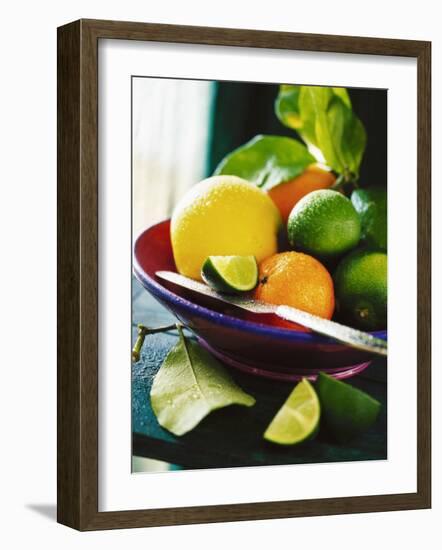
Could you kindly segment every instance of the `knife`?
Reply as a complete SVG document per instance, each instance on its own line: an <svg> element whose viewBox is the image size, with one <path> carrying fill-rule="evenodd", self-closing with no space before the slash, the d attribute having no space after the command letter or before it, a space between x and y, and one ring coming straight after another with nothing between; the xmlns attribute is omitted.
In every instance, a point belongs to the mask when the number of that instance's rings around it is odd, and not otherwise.
<svg viewBox="0 0 442 550"><path fill-rule="evenodd" d="M300 324L318 333L332 338L349 346L381 356L387 356L387 342L370 334L311 314L289 306L279 306L254 300L247 296L239 296L222 294L214 290L207 285L171 271L157 271L156 276L162 279L195 292L241 308L254 313L271 313L289 321Z"/></svg>

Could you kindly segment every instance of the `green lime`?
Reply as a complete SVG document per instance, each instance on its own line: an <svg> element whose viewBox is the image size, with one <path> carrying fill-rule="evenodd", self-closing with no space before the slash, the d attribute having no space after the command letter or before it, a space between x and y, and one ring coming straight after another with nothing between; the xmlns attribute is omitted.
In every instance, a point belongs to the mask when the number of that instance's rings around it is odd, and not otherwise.
<svg viewBox="0 0 442 550"><path fill-rule="evenodd" d="M353 192L351 196L351 201L359 216L361 224L361 237L369 246L382 249L387 251L387 193L385 189L380 187L373 187L365 189L358 189Z"/></svg>
<svg viewBox="0 0 442 550"><path fill-rule="evenodd" d="M366 330L376 330L385 329L387 325L387 254L381 251L365 250L357 250L345 257L339 264L334 276L337 315L351 325Z"/></svg>
<svg viewBox="0 0 442 550"><path fill-rule="evenodd" d="M209 256L203 264L201 274L204 281L210 286L218 291L228 293L238 293L252 290L257 285L258 279L258 268L256 260L254 256Z"/></svg>
<svg viewBox="0 0 442 550"><path fill-rule="evenodd" d="M321 406L323 422L338 441L344 442L365 431L375 422L378 416L381 407L381 403L364 392L348 384L338 380L320 371L316 386Z"/></svg>
<svg viewBox="0 0 442 550"><path fill-rule="evenodd" d="M324 189L311 192L298 202L290 213L288 221L288 235L290 243L293 248L323 259L335 258L355 247L359 243L360 233L360 223L358 215L350 200L339 192L328 189Z"/></svg>
<svg viewBox="0 0 442 550"><path fill-rule="evenodd" d="M319 427L320 411L320 404L315 391L310 383L306 379L302 379L293 390L264 433L264 438L271 442L284 445L292 445L303 441L310 438L315 435Z"/></svg>

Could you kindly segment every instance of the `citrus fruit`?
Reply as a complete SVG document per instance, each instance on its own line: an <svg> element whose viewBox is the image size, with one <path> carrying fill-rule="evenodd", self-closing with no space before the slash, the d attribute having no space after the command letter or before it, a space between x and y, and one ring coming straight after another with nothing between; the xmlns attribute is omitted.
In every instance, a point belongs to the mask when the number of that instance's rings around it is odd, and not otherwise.
<svg viewBox="0 0 442 550"><path fill-rule="evenodd" d="M324 189L311 192L299 201L291 211L288 221L288 236L290 243L293 248L323 259L335 258L353 248L358 244L360 236L360 223L358 215L350 200L340 193L329 189Z"/></svg>
<svg viewBox="0 0 442 550"><path fill-rule="evenodd" d="M377 330L386 328L387 322L387 254L381 251L365 250L359 250L351 253L341 261L334 275L337 310L340 316L349 324L365 330Z"/></svg>
<svg viewBox="0 0 442 550"><path fill-rule="evenodd" d="M254 293L255 299L277 305L288 305L327 319L332 317L334 309L334 297L333 280L326 268L316 259L303 253L289 251L274 255L261 262L259 266L259 281ZM300 326L275 317L274 324L297 330L307 330Z"/></svg>
<svg viewBox="0 0 442 550"><path fill-rule="evenodd" d="M202 265L208 256L241 255L253 255L258 262L277 251L277 234L281 223L278 210L266 193L254 185L235 176L215 176L207 179L192 187L178 203L173 213L171 223L171 238L173 253L177 269L181 274L196 279L200 279Z"/></svg>
<svg viewBox="0 0 442 550"><path fill-rule="evenodd" d="M279 209L283 222L287 223L288 218L291 211L297 202L310 192L331 187L335 180L335 176L331 171L327 171L316 165L311 165L301 174L291 180L282 183L270 189L268 193L270 197Z"/></svg>
<svg viewBox="0 0 442 550"><path fill-rule="evenodd" d="M325 425L338 441L344 442L365 431L375 422L378 416L381 406L379 402L364 392L348 384L338 380L320 371L317 382L316 387L321 407L322 415L322 419Z"/></svg>
<svg viewBox="0 0 442 550"><path fill-rule="evenodd" d="M202 269L202 278L207 284L216 290L227 293L238 293L252 290L256 286L258 279L258 268L256 260L254 256L209 256L204 263Z"/></svg>
<svg viewBox="0 0 442 550"><path fill-rule="evenodd" d="M361 224L361 237L369 246L387 250L387 193L386 189L379 187L373 187L365 189L358 189L354 191L351 196L351 201L359 216Z"/></svg>
<svg viewBox="0 0 442 550"><path fill-rule="evenodd" d="M320 403L313 387L306 379L302 379L296 386L269 425L264 434L264 438L271 442L283 445L292 445L309 439L316 434L319 426L320 414Z"/></svg>

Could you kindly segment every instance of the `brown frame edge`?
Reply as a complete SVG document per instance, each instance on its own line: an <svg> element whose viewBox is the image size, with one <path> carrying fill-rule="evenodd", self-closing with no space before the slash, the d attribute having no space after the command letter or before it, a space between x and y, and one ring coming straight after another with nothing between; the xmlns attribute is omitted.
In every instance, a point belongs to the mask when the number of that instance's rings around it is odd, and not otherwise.
<svg viewBox="0 0 442 550"><path fill-rule="evenodd" d="M79 530L107 529L324 515L431 508L431 271L431 217L431 42L372 38L168 25L112 21L80 20L58 28L58 150L57 154L58 204L57 222L58 240L58 307L57 451L57 518L59 522ZM418 338L418 463L417 493L325 499L109 512L98 512L98 357L96 343L98 336L98 119L98 42L100 38L152 41L329 52L416 57L418 65Z"/></svg>

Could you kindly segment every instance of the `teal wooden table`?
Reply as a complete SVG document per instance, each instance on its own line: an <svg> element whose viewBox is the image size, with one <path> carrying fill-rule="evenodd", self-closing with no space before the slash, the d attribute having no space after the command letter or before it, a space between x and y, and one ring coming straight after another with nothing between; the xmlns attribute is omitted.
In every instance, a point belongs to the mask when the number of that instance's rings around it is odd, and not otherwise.
<svg viewBox="0 0 442 550"><path fill-rule="evenodd" d="M182 437L176 437L159 426L151 407L149 395L152 381L164 358L177 339L176 333L160 333L146 337L140 360L132 365L132 414L133 454L169 462L187 469L286 464L311 463L363 460L379 460L387 458L387 421L386 362L382 359L377 360L360 375L348 380L351 384L367 392L382 403L382 410L375 425L367 432L344 445L338 445L322 428L315 440L291 447L278 447L264 441L261 436L268 424L293 388L294 384L269 380L252 376L230 368L231 377L245 390L256 398L256 406L249 408L231 406L212 413L201 422L194 430ZM133 324L142 323L153 327L175 322L173 316L161 306L134 279L133 286ZM133 342L136 338L136 329L133 327Z"/></svg>

